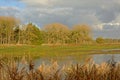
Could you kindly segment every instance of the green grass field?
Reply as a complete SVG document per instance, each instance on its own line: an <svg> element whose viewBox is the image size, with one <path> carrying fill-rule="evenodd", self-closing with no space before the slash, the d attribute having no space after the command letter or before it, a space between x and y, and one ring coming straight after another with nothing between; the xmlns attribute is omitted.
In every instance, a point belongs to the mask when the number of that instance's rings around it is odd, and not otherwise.
<svg viewBox="0 0 120 80"><path fill-rule="evenodd" d="M102 50L115 49L120 49L120 46L119 44L116 44L112 45L114 44L108 45L109 44L106 44L102 45L86 45L74 46L76 45L72 46L74 45L64 46L41 46L39 45L35 46L21 45L23 46L19 45L3 46L4 45L0 46L0 54L3 55L10 56L10 55L14 56L18 56L29 55L33 57L33 58L42 57L52 57L67 56L72 55L77 56L81 54L95 54L102 53L101 49ZM109 53L120 53L120 50L118 51L114 52L112 51L107 52Z"/></svg>

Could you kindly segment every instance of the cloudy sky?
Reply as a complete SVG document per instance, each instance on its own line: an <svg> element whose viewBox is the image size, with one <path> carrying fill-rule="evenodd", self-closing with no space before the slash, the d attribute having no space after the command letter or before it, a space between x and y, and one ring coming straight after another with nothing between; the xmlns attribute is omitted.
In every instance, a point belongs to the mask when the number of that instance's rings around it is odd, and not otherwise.
<svg viewBox="0 0 120 80"><path fill-rule="evenodd" d="M35 24L36 24L42 28L45 24L55 23L55 22L64 24L70 27L76 24L87 24L91 26L91 28L93 28L94 35L92 36L96 37L101 36L108 38L120 38L120 0L0 0L0 16L13 16L20 19L22 23L32 22Z"/></svg>

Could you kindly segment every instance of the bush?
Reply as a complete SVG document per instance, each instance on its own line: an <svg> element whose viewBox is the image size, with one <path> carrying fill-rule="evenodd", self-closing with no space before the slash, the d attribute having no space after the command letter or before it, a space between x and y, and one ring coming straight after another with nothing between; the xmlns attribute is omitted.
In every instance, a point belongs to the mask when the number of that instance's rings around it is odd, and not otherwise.
<svg viewBox="0 0 120 80"><path fill-rule="evenodd" d="M97 39L96 37L96 42L100 44L103 43L104 43L104 39L102 37L98 37Z"/></svg>

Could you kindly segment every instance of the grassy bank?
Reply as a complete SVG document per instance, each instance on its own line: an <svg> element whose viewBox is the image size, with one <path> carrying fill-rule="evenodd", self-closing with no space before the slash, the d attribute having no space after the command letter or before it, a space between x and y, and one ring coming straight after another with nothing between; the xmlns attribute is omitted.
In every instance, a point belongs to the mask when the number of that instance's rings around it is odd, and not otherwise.
<svg viewBox="0 0 120 80"><path fill-rule="evenodd" d="M120 49L120 45L118 44L105 44L103 45L81 45L79 46L73 45L55 46L56 45L48 46L42 46L36 45L38 46L30 45L8 45L10 46L4 45L0 46L0 54L3 55L10 56L10 55L14 56L18 56L29 55L35 58L40 57L54 57L67 56L71 55L75 56L79 56L81 54L96 54L105 52L102 50L116 49ZM116 50L118 51L107 51L104 53L120 53L120 51Z"/></svg>

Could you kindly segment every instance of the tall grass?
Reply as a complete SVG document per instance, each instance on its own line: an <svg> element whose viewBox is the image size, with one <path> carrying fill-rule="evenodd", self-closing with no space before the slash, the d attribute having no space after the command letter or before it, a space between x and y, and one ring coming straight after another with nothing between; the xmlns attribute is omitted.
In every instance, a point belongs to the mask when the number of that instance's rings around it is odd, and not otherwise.
<svg viewBox="0 0 120 80"><path fill-rule="evenodd" d="M68 66L65 65L61 67L61 66L58 65L57 61L54 61L49 65L42 63L38 68L34 68L35 65L34 64L32 61L33 60L29 60L28 64L21 63L20 61L12 59L8 59L4 57L1 57L0 60L0 80L120 80L120 63L106 63L104 62L100 64L95 64L93 60L92 62L92 59L88 59L84 64L79 64ZM24 65L24 66L19 65L21 64ZM25 66L26 64L28 66Z"/></svg>

